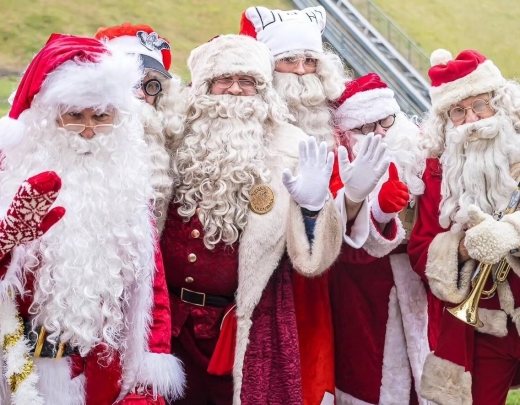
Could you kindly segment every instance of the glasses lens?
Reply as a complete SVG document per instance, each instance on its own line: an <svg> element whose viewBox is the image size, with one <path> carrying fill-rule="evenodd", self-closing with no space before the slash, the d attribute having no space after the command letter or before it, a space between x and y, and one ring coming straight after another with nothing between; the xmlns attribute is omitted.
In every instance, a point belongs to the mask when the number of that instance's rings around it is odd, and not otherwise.
<svg viewBox="0 0 520 405"><path fill-rule="evenodd" d="M389 128L393 125L395 120L395 116L394 115L390 115L380 121L379 122L382 128L388 129Z"/></svg>
<svg viewBox="0 0 520 405"><path fill-rule="evenodd" d="M245 89L250 90L255 88L256 87L256 83L252 81L248 80L238 80L239 86L243 89Z"/></svg>
<svg viewBox="0 0 520 405"><path fill-rule="evenodd" d="M478 114L481 113L485 112L485 111L487 108L487 104L485 100L479 99L474 102L472 106L473 111Z"/></svg>
<svg viewBox="0 0 520 405"><path fill-rule="evenodd" d="M160 93L162 89L162 87L159 81L155 79L151 80L150 80L145 83L144 84L144 90L146 94L150 96L154 96Z"/></svg>
<svg viewBox="0 0 520 405"><path fill-rule="evenodd" d="M219 79L214 81L215 85L220 88L225 89L226 89L232 86L234 82L232 79Z"/></svg>
<svg viewBox="0 0 520 405"><path fill-rule="evenodd" d="M81 124L67 124L63 126L66 130L74 133L79 134L85 130L86 128L86 126Z"/></svg>
<svg viewBox="0 0 520 405"><path fill-rule="evenodd" d="M298 63L299 59L300 58L296 56L292 56L290 57L286 57L281 59L281 62L287 65L295 65Z"/></svg>
<svg viewBox="0 0 520 405"><path fill-rule="evenodd" d="M369 123L371 124L366 124L362 126L361 131L364 135L366 135L370 133L375 131L376 125L376 123Z"/></svg>
<svg viewBox="0 0 520 405"><path fill-rule="evenodd" d="M307 57L306 59L305 57L304 63L306 67L315 68L317 67L317 59L315 58L311 58Z"/></svg>
<svg viewBox="0 0 520 405"><path fill-rule="evenodd" d="M113 131L114 127L114 125L112 124L101 124L93 127L93 132L96 134L101 134L105 135L110 133Z"/></svg>
<svg viewBox="0 0 520 405"><path fill-rule="evenodd" d="M465 111L463 108L455 107L457 108L453 108L450 112L450 118L454 121L460 121L464 119L465 115Z"/></svg>

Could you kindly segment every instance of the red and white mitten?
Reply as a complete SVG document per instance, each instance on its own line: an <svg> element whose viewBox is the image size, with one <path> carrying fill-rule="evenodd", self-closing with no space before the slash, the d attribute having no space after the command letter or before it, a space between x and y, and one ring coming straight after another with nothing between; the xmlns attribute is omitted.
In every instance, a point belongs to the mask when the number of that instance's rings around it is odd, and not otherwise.
<svg viewBox="0 0 520 405"><path fill-rule="evenodd" d="M61 186L61 180L55 172L50 171L41 173L30 178L22 183L15 196L4 218L0 220L0 259L17 246L30 242L39 238L51 227L62 218L66 210L62 207L56 207L49 210L56 199Z"/></svg>
<svg viewBox="0 0 520 405"><path fill-rule="evenodd" d="M389 167L389 178L382 186L377 198L372 205L372 214L375 220L381 224L385 224L391 221L394 217L396 213L398 213L407 206L409 199L408 187L402 182L399 179L398 171L394 163L391 163Z"/></svg>

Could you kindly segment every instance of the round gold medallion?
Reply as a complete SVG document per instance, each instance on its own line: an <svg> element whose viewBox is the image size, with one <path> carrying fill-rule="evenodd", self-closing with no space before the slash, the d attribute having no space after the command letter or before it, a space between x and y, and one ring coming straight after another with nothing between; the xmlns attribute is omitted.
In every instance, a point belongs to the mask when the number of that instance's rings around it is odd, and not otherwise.
<svg viewBox="0 0 520 405"><path fill-rule="evenodd" d="M264 214L268 212L273 208L274 204L274 192L268 185L262 184L260 185L256 185L251 189L250 194L250 201L249 205L252 211L257 214Z"/></svg>

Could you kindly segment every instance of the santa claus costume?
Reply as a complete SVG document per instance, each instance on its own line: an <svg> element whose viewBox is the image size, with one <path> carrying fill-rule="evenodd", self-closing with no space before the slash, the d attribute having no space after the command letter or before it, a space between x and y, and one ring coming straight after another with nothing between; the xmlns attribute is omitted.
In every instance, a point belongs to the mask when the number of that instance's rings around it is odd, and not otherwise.
<svg viewBox="0 0 520 405"><path fill-rule="evenodd" d="M431 154L424 174L425 192L419 201L419 217L412 234L408 249L414 270L428 283L432 293L448 307L453 307L465 299L472 288L471 279L479 261L492 264L505 257L512 268L505 282L499 283L495 295L479 301L478 316L484 325L478 328L465 324L445 309L435 350L426 360L421 383L421 395L439 404L504 404L520 360L519 343L520 262L508 252L520 245L519 233L520 219L518 212L494 219L490 215L506 208L519 180L520 145L519 126L520 86L515 82L505 80L496 66L477 51L465 50L453 60L449 51L437 50L431 56L432 66L430 70L432 109L424 124L424 141ZM452 114L454 106L469 107L459 114L463 118L457 122L449 118L448 111ZM485 289L490 289L493 283L489 279Z"/></svg>
<svg viewBox="0 0 520 405"><path fill-rule="evenodd" d="M171 171L171 164L169 151L180 138L184 128L184 98L182 97L183 85L180 77L169 72L171 65L171 48L168 39L159 36L150 26L142 24L136 25L126 22L121 25L98 29L95 38L107 43L109 47L118 49L126 53L139 55L144 69L142 83L138 95L143 102L141 106L141 118L145 132L145 139L148 145L153 167L151 179L154 191L155 205L154 212L158 229L160 234L164 226L168 204L171 198L173 181Z"/></svg>
<svg viewBox="0 0 520 405"><path fill-rule="evenodd" d="M325 141L332 147L334 140L334 129L333 116L330 103L338 98L343 93L345 81L349 80L342 62L338 55L327 49L322 40L322 34L326 25L326 10L321 6L289 11L271 10L265 7L258 6L248 8L242 15L240 34L251 36L264 43L268 46L276 62L273 81L275 89L287 104L290 112L295 119L295 125L302 129L307 135L314 136L319 141ZM284 59L293 57L309 58L317 60L316 68L309 71L296 69L290 73L283 73L278 70L278 64L282 63ZM306 63L304 58L302 63Z"/></svg>
<svg viewBox="0 0 520 405"><path fill-rule="evenodd" d="M326 141L331 150L334 145L334 131L333 116L330 102L338 98L344 90L344 83L349 79L340 58L334 53L325 49L322 38L326 23L326 11L321 6L289 11L273 10L259 6L249 8L243 13L240 26L240 34L251 36L267 45L275 59L274 76L274 87L287 105L296 125L309 135L321 141ZM304 405L326 404L333 400L334 386L333 353L330 343L332 339L332 323L328 295L328 284L326 276L312 279L304 278L295 273L293 278L300 343L301 359L305 373L302 377L304 384ZM368 211L365 207L362 213L358 226L368 229ZM280 65L295 58L294 69L281 72ZM317 62L314 68L304 67L313 61Z"/></svg>
<svg viewBox="0 0 520 405"><path fill-rule="evenodd" d="M188 93L187 131L181 145L174 153L175 192L161 240L172 309L172 350L185 362L188 388L183 404L302 404L302 384L291 276L294 270L306 276L317 276L326 270L336 258L341 242L341 225L328 190L333 155L326 152L326 144L321 144L316 158L316 141L286 122L287 110L272 88L273 59L266 45L242 35L223 35L193 50L187 63L193 78ZM235 82L231 85L240 94L236 79L245 76L257 83L253 95L211 94L215 79L231 76ZM302 213L303 206L315 212L314 230L307 232ZM291 175L299 164L298 147L307 157L300 159L298 176ZM313 203L303 202L308 198L320 200Z"/></svg>
<svg viewBox="0 0 520 405"><path fill-rule="evenodd" d="M409 404L418 403L413 387L418 388L424 360L429 351L426 333L426 295L421 279L412 271L406 252L405 233L397 214L408 205L410 191L412 201L423 192L424 186L421 179L423 161L419 147L419 128L401 111L392 91L374 72L347 83L345 91L336 104L336 117L340 144L347 145L355 157L360 153L362 141L371 130L384 136L392 162L388 175L384 176L371 194L371 219L368 239L361 248L353 249L346 244L329 274L335 345L335 374L337 403L343 405L392 404ZM342 187L339 176L333 176L331 188L334 194Z"/></svg>
<svg viewBox="0 0 520 405"><path fill-rule="evenodd" d="M147 154L141 124L136 118L139 105L133 90L142 73L137 58L109 50L99 40L54 34L26 70L18 87L10 113L0 121L0 142L2 161L0 206L10 228L2 237L3 256L0 274L0 338L3 343L1 404L92 405L120 403L162 403L160 396L175 398L181 395L184 379L181 363L170 354L169 335L170 314L164 273L150 206L152 191L149 180L151 165ZM64 217L44 234L48 227L39 223L53 200L66 210ZM66 128L63 120L85 118L86 111L91 111L91 118ZM54 171L45 175L43 191L40 177L32 178L18 190L22 181L39 172ZM94 117L100 119L113 116L113 124L91 126ZM38 230L32 238L18 239L27 229ZM55 194L42 200L45 187Z"/></svg>

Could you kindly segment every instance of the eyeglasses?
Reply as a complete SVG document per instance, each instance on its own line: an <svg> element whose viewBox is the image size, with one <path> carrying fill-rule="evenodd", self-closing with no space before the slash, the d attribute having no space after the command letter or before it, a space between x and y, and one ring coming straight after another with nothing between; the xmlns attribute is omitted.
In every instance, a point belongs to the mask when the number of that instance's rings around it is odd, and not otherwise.
<svg viewBox="0 0 520 405"><path fill-rule="evenodd" d="M459 107L455 107L448 111L448 117L454 122L459 122L464 120L467 114L467 110L471 109L475 114L483 114L487 108L491 108L488 101L482 99L478 99L473 102L471 106L466 108Z"/></svg>
<svg viewBox="0 0 520 405"><path fill-rule="evenodd" d="M62 117L60 115L60 119L63 127L68 131L78 134L80 134L88 128L91 128L94 134L98 135L102 134L104 135L108 134L114 130L117 126L113 124L101 124L93 126L89 126L82 124L64 124Z"/></svg>
<svg viewBox="0 0 520 405"><path fill-rule="evenodd" d="M141 84L141 87L146 95L151 96L155 96L159 94L162 90L162 86L159 80L155 79L151 79Z"/></svg>
<svg viewBox="0 0 520 405"><path fill-rule="evenodd" d="M211 81L217 88L224 89L229 89L236 82L242 90L251 91L255 89L257 85L255 81L244 79L234 80L231 78L222 78L218 79L215 79Z"/></svg>
<svg viewBox="0 0 520 405"><path fill-rule="evenodd" d="M317 67L318 59L316 58L308 57L301 55L295 55L297 56L291 56L282 58L276 62L282 64L283 64L289 67L296 67L300 61L303 61L303 65L308 68L315 68Z"/></svg>
<svg viewBox="0 0 520 405"><path fill-rule="evenodd" d="M388 129L394 124L396 115L392 114L378 121L371 123L366 124L359 128L354 128L354 130L356 130L360 132L364 135L368 135L370 133L375 131L378 124L384 129Z"/></svg>

